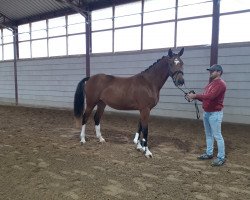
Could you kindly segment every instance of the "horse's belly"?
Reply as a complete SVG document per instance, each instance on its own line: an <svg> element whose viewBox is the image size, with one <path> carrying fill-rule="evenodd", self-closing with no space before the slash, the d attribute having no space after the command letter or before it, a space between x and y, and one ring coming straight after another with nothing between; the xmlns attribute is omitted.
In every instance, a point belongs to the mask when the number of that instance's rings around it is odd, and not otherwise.
<svg viewBox="0 0 250 200"><path fill-rule="evenodd" d="M108 101L106 102L105 102L108 106L114 109L121 110L138 110L138 106L134 104L129 104L126 102L120 102L120 104L118 100L117 102Z"/></svg>

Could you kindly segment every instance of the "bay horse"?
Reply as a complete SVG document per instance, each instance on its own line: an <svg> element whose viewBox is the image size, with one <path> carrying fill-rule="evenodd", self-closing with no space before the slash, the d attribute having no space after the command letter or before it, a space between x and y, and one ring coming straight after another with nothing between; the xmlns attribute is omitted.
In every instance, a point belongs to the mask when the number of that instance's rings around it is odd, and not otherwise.
<svg viewBox="0 0 250 200"><path fill-rule="evenodd" d="M110 106L112 108L120 110L139 110L140 114L140 117L138 125L138 129L133 140L139 150L143 151L146 157L153 157L148 147L148 122L151 109L155 107L159 100L159 94L161 89L168 78L170 76L177 87L184 85L183 70L183 62L180 58L184 52L184 48L182 48L179 53L175 54L170 48L167 56L164 56L145 70L131 77L119 77L103 74L98 74L82 79L78 84L74 98L74 114L77 120L82 117L82 127L80 135L80 139L81 144L85 143L85 132L86 124L91 113L95 106L97 107L94 117L96 136L100 142L105 142L105 140L102 136L100 129L100 121L105 109L106 105ZM85 95L86 97L86 108L84 112ZM143 133L143 136L141 140L141 133Z"/></svg>

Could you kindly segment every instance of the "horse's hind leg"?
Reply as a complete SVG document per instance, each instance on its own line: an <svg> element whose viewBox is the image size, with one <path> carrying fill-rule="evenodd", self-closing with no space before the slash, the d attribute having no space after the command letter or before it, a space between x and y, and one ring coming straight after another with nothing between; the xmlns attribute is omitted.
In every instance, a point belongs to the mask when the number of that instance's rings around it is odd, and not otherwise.
<svg viewBox="0 0 250 200"><path fill-rule="evenodd" d="M81 144L85 143L86 142L85 137L85 132L86 124L91 113L94 107L95 106L87 106L87 107L83 115L82 122L82 129L80 135L81 141L80 139Z"/></svg>
<svg viewBox="0 0 250 200"><path fill-rule="evenodd" d="M103 101L99 101L97 105L97 110L94 116L95 126L96 136L99 140L101 142L105 142L105 139L102 137L100 129L100 121L105 109L106 105Z"/></svg>

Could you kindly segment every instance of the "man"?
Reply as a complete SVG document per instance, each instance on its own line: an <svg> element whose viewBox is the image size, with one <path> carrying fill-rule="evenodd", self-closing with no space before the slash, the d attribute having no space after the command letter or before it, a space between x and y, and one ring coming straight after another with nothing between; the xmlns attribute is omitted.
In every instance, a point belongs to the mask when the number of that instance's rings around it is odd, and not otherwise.
<svg viewBox="0 0 250 200"><path fill-rule="evenodd" d="M221 78L223 71L222 67L217 64L211 66L208 70L210 73L209 84L205 88L203 94L193 94L191 93L186 96L191 100L196 99L202 102L202 106L204 110L203 117L203 121L205 130L206 140L206 146L207 144L206 152L198 157L199 160L205 160L213 158L213 154L214 138L217 143L218 151L217 158L212 161L212 166L222 166L225 162L225 146L223 137L221 131L221 126L223 115L223 105L224 97L226 89L226 84Z"/></svg>

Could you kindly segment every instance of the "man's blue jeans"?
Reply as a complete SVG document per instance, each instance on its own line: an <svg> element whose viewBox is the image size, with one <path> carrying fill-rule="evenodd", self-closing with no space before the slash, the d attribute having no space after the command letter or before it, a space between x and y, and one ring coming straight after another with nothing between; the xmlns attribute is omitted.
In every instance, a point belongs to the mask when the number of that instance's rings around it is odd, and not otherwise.
<svg viewBox="0 0 250 200"><path fill-rule="evenodd" d="M217 143L218 151L217 158L222 159L226 158L225 157L225 146L223 137L221 131L221 126L223 115L223 111L219 111L215 112L204 112L203 115L203 121L205 130L206 140L207 149L206 150L206 154L211 155L213 155L214 143L214 139L215 139Z"/></svg>

